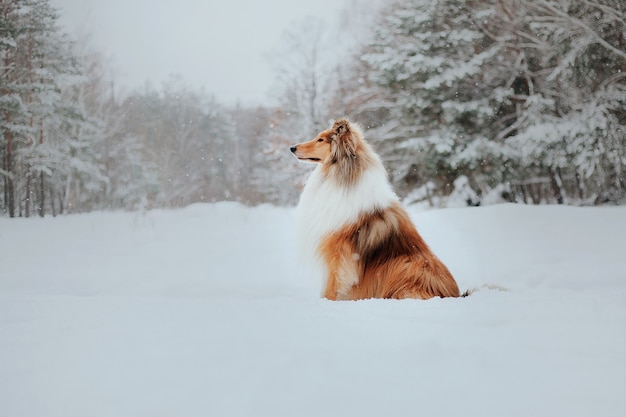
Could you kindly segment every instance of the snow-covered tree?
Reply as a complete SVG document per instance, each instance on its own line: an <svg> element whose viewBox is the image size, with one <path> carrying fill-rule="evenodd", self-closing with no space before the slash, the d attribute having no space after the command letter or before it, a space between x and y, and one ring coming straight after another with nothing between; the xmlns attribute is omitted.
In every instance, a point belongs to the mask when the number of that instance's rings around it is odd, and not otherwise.
<svg viewBox="0 0 626 417"><path fill-rule="evenodd" d="M0 126L3 140L0 148L2 155L2 169L0 173L3 179L3 206L11 217L15 217L17 204L16 185L19 181L21 165L17 159L16 153L28 134L33 130L29 128L29 117L27 108L23 100L23 91L22 86L24 69L18 58L18 41L22 30L22 9L26 6L26 1L0 1L0 57L1 61L0 90Z"/></svg>
<svg viewBox="0 0 626 417"><path fill-rule="evenodd" d="M34 195L29 194L28 198L37 202L39 214L43 216L48 206L53 214L70 210L80 211L90 208L90 196L99 192L106 181L98 156L94 151L94 146L101 136L101 121L90 112L84 98L87 80L84 75L84 58L77 55L73 42L58 30L55 23L56 15L45 0L37 0L33 20L41 22L35 35L34 79L38 84L37 93L32 101L31 110L33 121L37 130L36 139L29 152L30 165L34 176L39 179L38 192Z"/></svg>
<svg viewBox="0 0 626 417"><path fill-rule="evenodd" d="M195 202L235 199L238 192L237 174L240 170L237 154L238 140L233 122L228 112L211 97L201 92L196 92L185 86L180 78L174 76L169 82L165 83L161 92L147 85L144 92L137 92L127 97L122 105L123 109L124 131L129 135L138 139L146 159L156 167L158 190L151 198L150 204L160 206L182 206Z"/></svg>
<svg viewBox="0 0 626 417"><path fill-rule="evenodd" d="M83 82L81 59L75 52L73 42L62 33L56 24L57 16L55 9L51 7L48 0L26 0L1 2L4 36L2 44L3 72L1 103L4 111L2 119L4 168L4 203L10 216L22 215L29 216L34 206L42 217L48 209L54 214L68 208L70 203L70 193L74 194L73 201L85 201L87 194L96 193L104 181L98 161L92 146L98 135L99 121L88 112L80 98L80 90Z"/></svg>
<svg viewBox="0 0 626 417"><path fill-rule="evenodd" d="M535 184L533 195L527 196L524 187L520 187L524 199L536 202L555 200L561 203L570 200L586 203L607 200L617 201L626 195L625 163L626 158L626 44L624 37L626 33L625 5L607 0L561 1L539 0L524 3L523 7L509 7L504 17L518 28L518 33L526 39L524 49L529 58L528 78L532 80L531 89L519 109L514 129L506 142L516 151L516 183L522 185L531 178Z"/></svg>
<svg viewBox="0 0 626 417"><path fill-rule="evenodd" d="M624 79L624 7L607 0L542 0L531 2L511 0L401 0L386 9L362 58L373 70L367 75L382 89L383 107L388 109L389 122L379 127L369 136L380 139L378 144L392 170L392 176L401 191L408 191L434 180L438 191L448 194L455 179L465 175L478 196L496 190L508 199L538 202L564 202L567 198L586 203L600 197L613 200L624 197L624 122L625 118Z"/></svg>
<svg viewBox="0 0 626 417"><path fill-rule="evenodd" d="M490 177L482 174L490 169L490 165L501 163L504 157L504 150L498 142L489 140L502 128L498 123L499 106L514 92L512 86L516 79L512 55L502 44L489 37L482 28L490 25L496 12L495 1L421 0L404 0L396 3L387 10L363 59L373 68L371 78L386 90L392 102L390 117L392 122L373 134L381 139L380 146L384 154L391 162L392 176L401 190L421 185L430 179L435 179L446 190L458 175L467 175L475 187L487 188L493 185Z"/></svg>
<svg viewBox="0 0 626 417"><path fill-rule="evenodd" d="M143 144L139 137L126 130L125 121L126 108L116 101L113 86L101 54L94 51L86 51L83 55L85 62L84 76L87 81L80 86L79 98L90 115L99 115L98 135L93 144L93 150L101 167L105 180L98 192L89 194L89 206L95 209L144 209L153 201L158 189L157 169L155 165L147 159Z"/></svg>

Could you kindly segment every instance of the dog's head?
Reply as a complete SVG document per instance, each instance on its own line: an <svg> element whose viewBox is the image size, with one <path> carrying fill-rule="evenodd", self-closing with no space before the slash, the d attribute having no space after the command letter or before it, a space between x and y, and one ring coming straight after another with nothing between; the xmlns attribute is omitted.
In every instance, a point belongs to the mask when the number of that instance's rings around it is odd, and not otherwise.
<svg viewBox="0 0 626 417"><path fill-rule="evenodd" d="M358 145L361 138L360 129L350 123L347 119L343 118L335 121L332 128L326 130L319 133L313 140L295 145L290 148L291 152L301 161L325 164L332 164L346 158L356 158Z"/></svg>

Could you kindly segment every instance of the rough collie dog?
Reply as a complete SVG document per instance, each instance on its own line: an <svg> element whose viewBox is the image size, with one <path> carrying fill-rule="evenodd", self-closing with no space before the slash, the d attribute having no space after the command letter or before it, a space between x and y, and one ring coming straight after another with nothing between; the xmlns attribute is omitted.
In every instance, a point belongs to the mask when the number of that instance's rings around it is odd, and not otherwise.
<svg viewBox="0 0 626 417"><path fill-rule="evenodd" d="M331 300L351 300L373 298L409 298L428 299L432 297L459 297L459 289L449 270L432 252L419 234L390 186L385 170L379 157L364 140L361 128L345 119L338 119L330 129L321 132L312 140L289 148L299 160L318 164L308 180L301 195L297 211L298 237L302 250L321 262L326 278L323 296Z"/></svg>

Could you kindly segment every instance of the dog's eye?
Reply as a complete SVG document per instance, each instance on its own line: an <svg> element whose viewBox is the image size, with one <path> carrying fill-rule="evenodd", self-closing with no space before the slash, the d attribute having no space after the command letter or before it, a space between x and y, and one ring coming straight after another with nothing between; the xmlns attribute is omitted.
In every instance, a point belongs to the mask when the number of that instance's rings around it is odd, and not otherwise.
<svg viewBox="0 0 626 417"><path fill-rule="evenodd" d="M323 142L323 140L321 137L320 140L319 138L317 142Z"/></svg>

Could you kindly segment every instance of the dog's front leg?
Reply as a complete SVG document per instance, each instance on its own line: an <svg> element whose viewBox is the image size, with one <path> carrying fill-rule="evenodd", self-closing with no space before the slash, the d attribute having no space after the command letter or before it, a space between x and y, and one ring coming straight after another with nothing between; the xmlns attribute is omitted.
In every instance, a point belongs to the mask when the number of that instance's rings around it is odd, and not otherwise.
<svg viewBox="0 0 626 417"><path fill-rule="evenodd" d="M326 264L328 268L328 273L326 285L324 293L324 297L330 300L346 300L353 299L352 292L353 286L359 283L358 267L352 247L349 241L340 234L335 234L328 237L324 240L321 246L321 252Z"/></svg>

